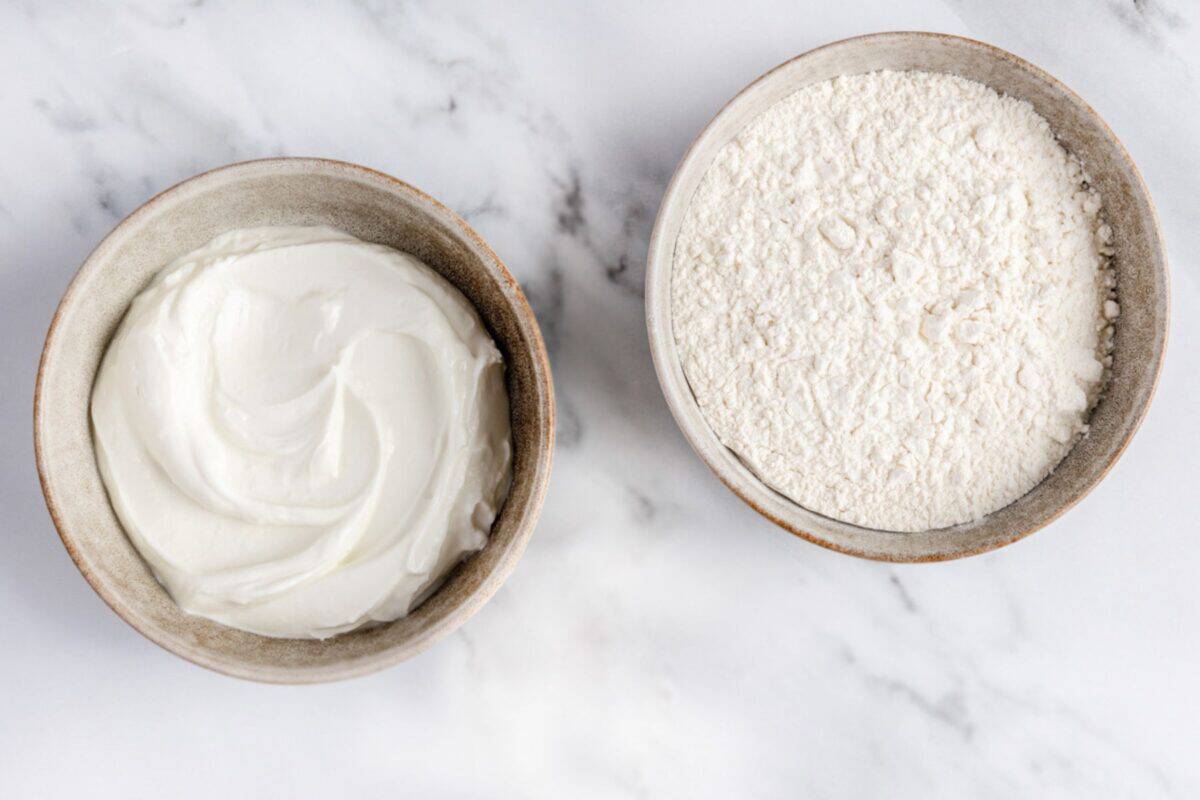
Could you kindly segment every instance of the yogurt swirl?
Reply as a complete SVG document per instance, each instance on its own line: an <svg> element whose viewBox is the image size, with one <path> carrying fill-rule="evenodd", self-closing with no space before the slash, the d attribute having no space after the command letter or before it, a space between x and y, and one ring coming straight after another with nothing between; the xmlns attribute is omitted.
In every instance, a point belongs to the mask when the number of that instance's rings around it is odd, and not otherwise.
<svg viewBox="0 0 1200 800"><path fill-rule="evenodd" d="M168 265L133 302L101 364L90 407L101 474L116 512L136 547L182 610L265 636L326 638L368 623L399 619L417 606L464 556L482 548L509 485L511 453L509 417L501 356L472 306L454 287L414 257L326 227L292 227L233 230Z"/></svg>

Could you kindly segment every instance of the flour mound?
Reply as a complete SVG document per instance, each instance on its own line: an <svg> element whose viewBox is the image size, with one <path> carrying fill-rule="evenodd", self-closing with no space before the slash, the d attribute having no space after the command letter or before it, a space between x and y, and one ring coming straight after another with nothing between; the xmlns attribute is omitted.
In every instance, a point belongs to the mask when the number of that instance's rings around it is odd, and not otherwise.
<svg viewBox="0 0 1200 800"><path fill-rule="evenodd" d="M1033 107L971 81L943 74L886 71L831 80L804 88L765 111L719 152L692 199L675 248L672 287L674 330L684 371L704 417L717 436L766 483L812 511L871 528L913 532L968 522L1000 508L1031 490L1059 463L1083 431L1111 362L1112 320L1118 313L1109 263L1111 231L1102 221L1100 196Z"/></svg>

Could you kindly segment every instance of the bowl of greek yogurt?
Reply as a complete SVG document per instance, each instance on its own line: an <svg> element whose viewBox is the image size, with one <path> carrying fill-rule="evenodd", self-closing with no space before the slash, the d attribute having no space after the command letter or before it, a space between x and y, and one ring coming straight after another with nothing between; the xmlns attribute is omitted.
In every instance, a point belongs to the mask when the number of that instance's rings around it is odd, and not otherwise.
<svg viewBox="0 0 1200 800"><path fill-rule="evenodd" d="M890 561L942 561L996 549L1045 526L1084 496L1111 468L1145 415L1159 374L1168 326L1168 275L1162 239L1149 194L1129 155L1099 116L1068 88L1032 64L982 42L932 33L884 33L836 42L780 65L751 84L721 110L685 154L664 196L649 247L646 308L651 350L668 405L693 448L722 481L758 512L797 535L840 552Z"/></svg>
<svg viewBox="0 0 1200 800"><path fill-rule="evenodd" d="M495 254L461 218L408 184L360 166L320 159L270 159L217 168L167 190L130 215L90 255L67 290L48 332L35 398L35 441L39 472L54 524L85 578L118 614L153 641L195 663L242 678L292 683L340 679L380 669L420 652L478 611L511 572L536 524L551 467L554 407L550 372L539 329L521 289Z"/></svg>

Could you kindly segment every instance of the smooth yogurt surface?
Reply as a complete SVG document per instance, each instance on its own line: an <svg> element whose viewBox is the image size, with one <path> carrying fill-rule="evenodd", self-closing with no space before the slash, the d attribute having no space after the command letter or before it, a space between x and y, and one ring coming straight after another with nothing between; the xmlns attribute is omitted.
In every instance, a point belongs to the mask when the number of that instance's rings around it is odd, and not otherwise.
<svg viewBox="0 0 1200 800"><path fill-rule="evenodd" d="M100 469L113 505L134 544L182 610L265 636L326 638L374 621L393 621L415 608L463 557L483 547L510 482L510 426L502 357L474 309L458 290L414 257L327 227L282 227L233 230L173 262L134 300L106 354L94 386L91 410Z"/></svg>

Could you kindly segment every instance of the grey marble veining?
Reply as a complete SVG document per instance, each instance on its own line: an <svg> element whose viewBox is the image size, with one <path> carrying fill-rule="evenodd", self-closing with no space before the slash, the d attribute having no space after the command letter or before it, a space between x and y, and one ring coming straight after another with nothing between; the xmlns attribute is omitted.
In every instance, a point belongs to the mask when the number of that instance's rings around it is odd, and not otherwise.
<svg viewBox="0 0 1200 800"><path fill-rule="evenodd" d="M1200 794L1200 592L1195 503L1200 429L1193 399L1200 391L1200 278L1192 255L1200 248L1200 6L1175 0L662 3L223 2L2 3L0 8L0 432L0 494L6 513L1 541L0 796L223 796L680 797L1194 797ZM661 192L692 137L732 94L767 68L807 49L849 35L887 29L936 29L983 39L1027 57L1070 84L1106 118L1142 167L1160 213L1173 261L1174 329L1159 395L1139 436L1107 480L1081 505L1042 533L996 553L952 564L901 567L855 561L789 537L740 504L691 454L662 402L647 349L641 298L646 246ZM544 518L519 568L489 606L452 638L402 667L348 684L313 687L259 687L208 674L155 649L102 605L64 554L42 504L32 460L30 407L37 357L54 305L78 263L117 221L158 191L193 173L232 161L279 154L328 156L363 163L418 185L469 218L523 283L548 339L559 396L559 450Z"/></svg>

